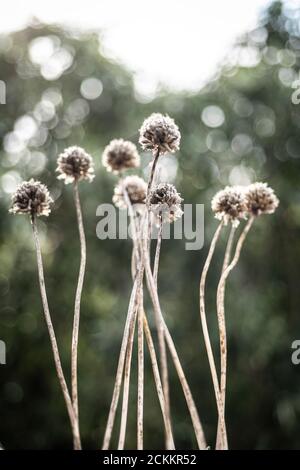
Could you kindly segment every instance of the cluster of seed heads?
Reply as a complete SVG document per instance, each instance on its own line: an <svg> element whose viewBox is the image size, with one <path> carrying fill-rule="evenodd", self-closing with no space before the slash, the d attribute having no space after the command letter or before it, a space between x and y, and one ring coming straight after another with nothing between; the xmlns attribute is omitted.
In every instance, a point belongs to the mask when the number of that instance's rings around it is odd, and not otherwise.
<svg viewBox="0 0 300 470"><path fill-rule="evenodd" d="M257 182L246 187L238 186L227 186L213 197L211 204L212 210L217 218L225 223L231 222L234 226L238 225L240 220L252 215L271 214L276 210L279 201L274 192L266 183ZM137 175L131 175L120 180L114 190L113 201L118 208L127 208L129 200L133 207L139 205L139 210L146 207L146 202L155 216L164 221L171 222L182 216L181 206L182 200L174 185L167 183L162 183L153 188L147 196L147 183ZM146 119L140 129L140 135L139 142L144 150L157 151L161 154L178 151L180 142L180 132L173 119L158 113L154 113ZM15 214L28 214L32 216L49 215L52 199L46 186L38 181L30 180L22 183L13 194L11 212ZM92 181L95 175L92 157L82 148L73 146L65 149L58 157L56 170L59 174L58 179L63 179L66 184L83 180ZM116 173L140 166L140 158L136 146L131 142L120 139L115 139L105 148L101 161L108 171Z"/></svg>
<svg viewBox="0 0 300 470"><path fill-rule="evenodd" d="M216 218L223 221L225 225L230 222L235 226L239 225L239 220L251 215L257 216L263 214L270 214L274 212L278 206L279 201L272 188L268 187L266 183L257 182L245 187L237 186L227 187L217 193L212 199L211 206Z"/></svg>

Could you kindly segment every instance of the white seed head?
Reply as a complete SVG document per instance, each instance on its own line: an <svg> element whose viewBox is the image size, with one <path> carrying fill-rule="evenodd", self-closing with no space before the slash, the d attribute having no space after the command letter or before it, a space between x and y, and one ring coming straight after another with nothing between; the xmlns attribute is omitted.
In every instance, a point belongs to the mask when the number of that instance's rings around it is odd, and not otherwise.
<svg viewBox="0 0 300 470"><path fill-rule="evenodd" d="M216 193L211 202L211 206L212 210L215 214L216 218L223 221L226 226L230 221L234 227L239 225L239 219L244 219L246 216L246 206L245 191L244 187L240 186L227 186L222 190Z"/></svg>
<svg viewBox="0 0 300 470"><path fill-rule="evenodd" d="M57 160L57 165L58 165L56 170L59 174L58 179L64 180L65 184L73 183L75 181L87 180L90 182L95 178L94 170L94 166L92 157L82 148L77 146L73 146L65 149L59 156Z"/></svg>
<svg viewBox="0 0 300 470"><path fill-rule="evenodd" d="M181 204L183 200L180 195L177 191L174 185L167 183L161 183L150 191L148 198L148 203L155 218L159 220L161 218L163 222L168 222L170 223L176 220L182 216L183 212L181 208Z"/></svg>
<svg viewBox="0 0 300 470"><path fill-rule="evenodd" d="M128 209L128 198L132 206L135 211L141 212L145 209L145 205L147 190L147 184L143 179L136 175L132 175L124 178L119 181L114 190L113 202L118 208L123 209Z"/></svg>
<svg viewBox="0 0 300 470"><path fill-rule="evenodd" d="M159 113L154 113L145 120L140 129L140 135L139 142L144 150L153 150L151 151L159 150L160 154L163 154L169 152L173 153L179 149L181 136L178 126L175 123L169 116L164 116Z"/></svg>
<svg viewBox="0 0 300 470"><path fill-rule="evenodd" d="M104 150L102 157L102 161L103 165L109 172L118 173L121 171L140 166L140 157L137 150L136 145L129 141L121 139L114 139L108 144Z"/></svg>
<svg viewBox="0 0 300 470"><path fill-rule="evenodd" d="M12 206L9 212L15 214L28 214L32 216L48 216L51 211L50 206L53 202L53 201L46 186L38 181L32 180L22 182L17 188L15 192L12 197Z"/></svg>
<svg viewBox="0 0 300 470"><path fill-rule="evenodd" d="M255 216L263 214L271 214L275 211L279 204L279 200L275 194L273 189L268 186L267 183L257 182L247 186L245 195L247 211Z"/></svg>

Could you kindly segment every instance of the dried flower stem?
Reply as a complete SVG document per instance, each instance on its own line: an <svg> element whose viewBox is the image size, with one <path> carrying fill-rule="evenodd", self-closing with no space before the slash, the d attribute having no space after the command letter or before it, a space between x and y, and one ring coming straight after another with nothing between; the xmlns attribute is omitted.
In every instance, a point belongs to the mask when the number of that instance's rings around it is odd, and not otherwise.
<svg viewBox="0 0 300 470"><path fill-rule="evenodd" d="M138 310L138 377L137 414L137 449L142 451L143 447L143 423L144 401L144 345L143 322L144 313L143 302L143 290L141 287L140 292Z"/></svg>
<svg viewBox="0 0 300 470"><path fill-rule="evenodd" d="M154 378L157 392L161 408L165 428L166 444L166 448L171 450L175 449L174 440L172 432L170 416L167 412L165 398L162 386L159 369L154 346L151 334L146 316L143 305L143 299L141 293L141 300L139 306L140 310L138 314L143 313L143 318L144 330L149 351L151 360ZM140 258L139 254L142 250L142 240L137 238L133 238L134 242L134 250L136 254L136 261ZM131 217L131 221L135 226L135 221L134 216L131 205L129 205ZM135 233L139 232L142 237L141 229L142 223L135 229ZM140 426L138 425L138 441L139 439L139 432ZM138 422L139 424L139 408L138 410ZM138 443L138 450L139 448L139 441ZM158 261L157 263L157 269L158 267Z"/></svg>
<svg viewBox="0 0 300 470"><path fill-rule="evenodd" d="M80 244L80 252L81 254L78 281L75 298L72 338L71 361L71 370L72 392L72 399L75 415L78 422L78 429L79 427L79 418L78 395L78 342L79 334L80 312L80 307L86 264L86 242L81 208L78 185L78 181L74 181L74 200L76 211L78 225Z"/></svg>
<svg viewBox="0 0 300 470"><path fill-rule="evenodd" d="M153 271L153 277L156 285L157 285L158 279L158 273L160 257L161 246L162 238L162 231L163 225L162 220L162 216L160 216L160 220L158 233L157 240L155 256Z"/></svg>
<svg viewBox="0 0 300 470"><path fill-rule="evenodd" d="M159 352L160 356L160 367L162 378L163 388L165 400L165 407L167 416L171 427L171 420L170 401L168 369L167 356L165 340L163 328L161 324L160 320L157 314L155 312L155 318L156 326L158 334ZM162 238L162 229L163 227L162 216L160 216L160 221L156 249L153 271L153 276L156 288L158 290L157 284L160 254ZM170 448L170 442L168 442L168 437L169 436L165 435L166 443L166 449Z"/></svg>
<svg viewBox="0 0 300 470"><path fill-rule="evenodd" d="M165 401L165 406L167 418L169 422L169 426L171 427L171 418L170 405L169 386L168 373L167 358L165 341L162 322L160 317L155 311L155 319L159 343L160 361ZM160 152L158 147L153 153L153 161L147 191L147 196L148 198L152 187L154 179L156 167L159 158ZM157 280L159 261L161 243L162 227L162 220L161 218L160 228L160 232L158 237L156 253L154 266L155 286L157 293ZM151 224L150 209L148 206L148 244L150 250L151 236ZM168 439L168 435L166 434L166 447L167 449L171 446L171 442Z"/></svg>
<svg viewBox="0 0 300 470"><path fill-rule="evenodd" d="M153 372L156 388L159 400L163 418L165 428L165 432L168 437L168 442L170 446L168 449L170 450L174 450L175 446L172 431L170 424L170 421L168 417L166 412L165 401L159 369L155 350L151 333L146 316L145 311L143 318L144 329L145 335L149 351Z"/></svg>
<svg viewBox="0 0 300 470"><path fill-rule="evenodd" d="M206 449L206 443L202 427L194 401L182 367L174 344L171 336L163 317L157 292L151 269L146 243L144 243L143 255L148 287L153 306L156 313L160 320L168 347L182 387L191 417L197 441L199 448L203 450Z"/></svg>
<svg viewBox="0 0 300 470"><path fill-rule="evenodd" d="M220 336L221 358L221 379L220 383L221 385L220 389L222 404L222 410L223 416L221 420L224 420L225 407L226 385L226 376L227 354L226 328L225 325L225 307L224 303L225 291L225 286L227 278L230 273L238 262L243 245L247 235L252 225L254 220L254 216L251 216L248 221L243 230L238 240L234 256L231 262L223 272L220 279L217 290L217 310L219 326Z"/></svg>
<svg viewBox="0 0 300 470"><path fill-rule="evenodd" d="M129 303L127 316L123 334L123 336L116 375L116 376L113 394L106 428L102 448L102 450L107 450L109 447L117 409L122 381L126 354L128 347L130 333L136 321L136 311L139 300L138 298L140 290L142 286L144 271L143 263L140 261L134 273L133 286ZM133 239L136 262L138 258L137 245L137 235L136 226L134 220L134 212L127 192L124 188L124 198L128 208L132 223ZM125 433L126 435L127 412L126 410ZM134 271L134 262L131 270Z"/></svg>
<svg viewBox="0 0 300 470"><path fill-rule="evenodd" d="M127 345L126 357L124 373L123 396L122 406L121 421L120 429L118 446L118 450L123 450L125 442L127 422L128 410L129 397L130 379L131 370L132 356L134 337L135 328L137 315L137 306L136 306L132 323L131 323L129 331L129 335Z"/></svg>
<svg viewBox="0 0 300 470"><path fill-rule="evenodd" d="M144 370L143 347L143 326L142 319L140 319L143 301L142 278L141 279L141 284L137 293L137 305L133 322L129 334L127 346L127 351L124 378L123 395L122 412L118 449L123 451L126 436L126 432L128 411L128 407L132 353L136 320L138 315L138 402L137 425L137 436L138 449L143 449L143 392ZM133 245L131 269L133 278L136 276L139 257L137 237L139 228L136 225L135 216L131 202L126 188L123 188L123 196L130 215Z"/></svg>
<svg viewBox="0 0 300 470"><path fill-rule="evenodd" d="M235 225L231 225L231 229L229 235L226 247L222 269L222 274L227 268L229 264L231 256L233 242L236 229ZM227 344L224 351L220 342L221 367L220 390L224 389L224 377L226 381L226 378ZM226 327L225 318L221 322L218 315L219 338L225 337L225 343L227 342L226 338ZM218 423L217 437L216 444L216 450L220 450L222 445L221 427L219 418ZM221 398L223 403L224 411L225 415L225 396L221 394ZM224 283L222 293L222 302L224 302L225 286L225 281ZM222 374L222 372L225 368L225 374ZM222 327L224 327L225 331L222 331Z"/></svg>
<svg viewBox="0 0 300 470"><path fill-rule="evenodd" d="M143 323L143 315L144 311L143 306L143 291L142 280L138 295L138 384L137 407L137 450L143 450L143 427L144 405L144 346ZM132 205L126 189L124 189L124 196L129 212L131 222L133 241L133 257L132 274L135 274L135 272L141 257L139 255L138 236L141 230L139 222L135 216Z"/></svg>
<svg viewBox="0 0 300 470"><path fill-rule="evenodd" d="M130 298L127 315L120 352L115 382L111 404L107 423L102 447L102 450L107 450L109 447L112 432L117 408L118 404L123 374L129 335L130 330L135 320L135 315L138 289L140 288L142 280L143 274L143 270L140 265L137 271L134 282Z"/></svg>
<svg viewBox="0 0 300 470"><path fill-rule="evenodd" d="M55 333L52 322L50 313L45 285L44 273L42 257L37 227L35 218L32 216L32 226L34 239L36 250L39 281L42 301L45 318L48 330L53 353L57 375L58 377L66 405L71 425L73 436L74 450L81 450L81 445L78 424L73 407L69 392L64 375L59 354Z"/></svg>
<svg viewBox="0 0 300 470"><path fill-rule="evenodd" d="M205 287L206 279L208 271L215 249L218 240L223 226L223 221L221 221L213 237L205 263L203 269L200 282L200 295L200 315L201 321L205 344L207 352L210 369L215 393L216 401L220 423L222 438L222 448L227 448L227 444L226 427L224 419L224 413L223 413L219 382L213 353L209 335L206 317L205 306Z"/></svg>
<svg viewBox="0 0 300 470"><path fill-rule="evenodd" d="M156 168L160 154L160 152L159 148L158 148L153 151L153 159L151 169L150 177L148 183L147 192L147 196L149 196L150 191L152 187L153 182Z"/></svg>

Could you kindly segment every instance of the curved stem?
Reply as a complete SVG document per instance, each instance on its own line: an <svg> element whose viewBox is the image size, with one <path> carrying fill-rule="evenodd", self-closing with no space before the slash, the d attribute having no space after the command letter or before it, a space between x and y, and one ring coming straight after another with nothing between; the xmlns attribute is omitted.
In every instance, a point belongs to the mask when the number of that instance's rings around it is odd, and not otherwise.
<svg viewBox="0 0 300 470"><path fill-rule="evenodd" d="M227 351L227 345L224 352L220 341L221 370L220 385L221 394L221 398L223 403L224 411L225 416L225 394L222 394L222 390L225 390L224 380L226 380L226 373ZM226 247L222 269L222 274L226 269L229 264L231 256L233 242L236 229L235 225L231 225L231 227ZM222 446L221 423L220 419L218 419L218 424L216 446L216 450L220 450ZM225 337L225 343L227 343L226 336L226 329L222 330L222 326L226 327L225 318L221 322L218 315L219 338ZM225 282L222 291L222 300L224 303Z"/></svg>
<svg viewBox="0 0 300 470"><path fill-rule="evenodd" d="M154 345L149 326L145 312L144 313L143 317L144 329L145 335L149 351L153 372L155 383L156 388L159 400L163 418L165 429L165 434L168 436L167 441L169 444L168 450L174 450L175 446L171 427L169 417L167 416L165 404L165 399L163 391L157 359Z"/></svg>
<svg viewBox="0 0 300 470"><path fill-rule="evenodd" d="M230 273L238 262L243 245L247 235L252 225L254 220L254 216L251 216L244 228L238 240L234 256L231 262L225 269L222 274L218 285L217 292L217 310L220 335L221 361L221 388L220 390L223 407L222 411L223 413L223 418L224 420L225 407L226 385L226 377L227 355L227 342L226 337L225 314L225 307L224 303L225 293L225 286L227 278Z"/></svg>
<svg viewBox="0 0 300 470"><path fill-rule="evenodd" d="M191 417L199 449L206 450L206 443L202 426L198 414L194 401L181 364L173 341L167 326L164 320L161 310L156 288L152 274L146 243L144 243L143 251L143 255L149 291L153 306L160 320L168 347L183 390L186 401Z"/></svg>
<svg viewBox="0 0 300 470"><path fill-rule="evenodd" d="M169 380L166 345L163 328L161 324L159 316L157 315L155 310L155 320L158 336L159 351L160 361L160 367L162 378L163 388L165 400L165 407L167 416L171 426L170 394L169 391ZM163 226L162 217L160 214L160 218L159 231L157 241L155 257L153 271L153 276L156 288L157 289L157 285L159 264L161 247L162 237L162 230ZM166 444L166 449L168 449L171 444L168 440L168 436L165 434Z"/></svg>
<svg viewBox="0 0 300 470"><path fill-rule="evenodd" d="M48 330L53 353L56 370L66 405L71 425L73 435L74 449L79 450L81 449L81 445L78 424L74 411L71 399L64 375L62 367L58 348L54 329L50 313L49 308L45 284L43 264L38 232L35 218L33 216L32 221L33 234L36 250L39 281L44 314Z"/></svg>
<svg viewBox="0 0 300 470"><path fill-rule="evenodd" d="M213 353L209 335L206 317L205 304L205 289L206 279L208 271L215 249L218 240L223 226L223 221L221 221L213 237L205 263L203 269L200 281L199 298L200 296L200 315L202 327L206 349L213 383L219 419L220 419L220 425L222 437L222 447L227 449L227 443L226 428L224 418L224 413L223 413L219 382Z"/></svg>
<svg viewBox="0 0 300 470"><path fill-rule="evenodd" d="M79 333L80 313L81 299L84 280L86 265L86 242L79 194L78 183L76 180L74 186L74 200L77 218L80 243L80 264L78 280L75 298L74 313L72 337L71 362L72 399L75 415L78 421L78 428L79 426L79 418L78 395L78 345Z"/></svg>
<svg viewBox="0 0 300 470"><path fill-rule="evenodd" d="M146 338L151 360L154 378L157 392L160 403L165 427L166 447L168 449L175 449L174 441L173 437L171 424L170 413L168 412L166 403L165 396L161 382L159 370L154 346L144 309L143 310L143 317L144 329ZM142 222L135 228L135 232L140 234L142 238L134 238L134 245L133 249L136 254L136 259L140 259L143 248L142 245L143 241L147 244L147 240L143 239L142 231L143 227ZM158 270L159 260L159 252L160 251L156 250L156 265ZM135 220L132 211L132 206L130 210L132 224L135 224ZM130 201L128 201L129 207L131 206ZM138 437L139 435L139 425L138 427ZM162 329L157 328L158 332ZM163 341L164 345L165 348L165 341Z"/></svg>
<svg viewBox="0 0 300 470"><path fill-rule="evenodd" d="M119 435L118 450L123 450L125 442L126 434L127 423L128 409L129 399L130 377L131 371L132 355L135 329L137 313L137 306L135 309L133 320L130 326L129 335L127 345L126 359L124 373L123 396L121 418L120 432Z"/></svg>

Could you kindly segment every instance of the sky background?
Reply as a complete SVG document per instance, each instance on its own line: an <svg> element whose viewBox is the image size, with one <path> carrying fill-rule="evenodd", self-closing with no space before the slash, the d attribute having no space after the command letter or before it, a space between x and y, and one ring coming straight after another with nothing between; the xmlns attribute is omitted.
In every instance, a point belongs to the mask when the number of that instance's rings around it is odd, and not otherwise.
<svg viewBox="0 0 300 470"><path fill-rule="evenodd" d="M0 32L6 32L21 28L34 16L44 22L55 22L82 29L102 29L102 52L126 64L135 74L136 87L143 93L154 93L158 83L162 83L176 89L197 89L213 74L217 64L225 56L231 45L239 35L255 26L260 13L270 2L266 0L155 0L150 1L140 0L86 0L82 2L63 0L42 1L38 0L9 0L0 16ZM289 4L299 4L300 0L287 0Z"/></svg>

